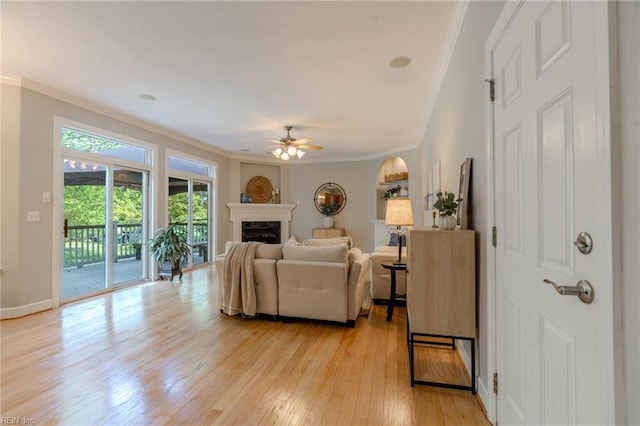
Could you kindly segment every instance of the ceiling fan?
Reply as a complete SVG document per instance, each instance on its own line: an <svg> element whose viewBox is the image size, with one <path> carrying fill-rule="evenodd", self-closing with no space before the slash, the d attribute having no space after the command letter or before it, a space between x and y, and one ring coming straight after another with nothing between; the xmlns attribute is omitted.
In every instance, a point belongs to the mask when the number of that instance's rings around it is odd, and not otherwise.
<svg viewBox="0 0 640 426"><path fill-rule="evenodd" d="M312 142L312 139L306 138L296 139L290 136L290 132L293 126L283 126L287 132L287 136L279 140L273 140L269 139L270 142L274 142L276 145L271 146L277 148L271 152L275 157L286 161L295 156L300 159L306 153L302 150L311 150L318 151L324 148L321 146L308 144L307 142Z"/></svg>

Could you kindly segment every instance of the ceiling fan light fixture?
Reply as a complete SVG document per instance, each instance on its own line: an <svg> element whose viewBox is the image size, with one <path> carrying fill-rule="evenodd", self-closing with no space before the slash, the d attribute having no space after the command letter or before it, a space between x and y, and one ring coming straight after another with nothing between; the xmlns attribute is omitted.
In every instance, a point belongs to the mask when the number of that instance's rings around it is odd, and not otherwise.
<svg viewBox="0 0 640 426"><path fill-rule="evenodd" d="M275 143L277 148L271 151L272 155L277 158L284 161L294 158L300 159L307 153L301 149L317 151L322 150L322 146L312 145L308 144L313 140L309 138L296 139L290 136L290 131L293 126L285 126L285 130L287 131L287 136L279 140L267 139L272 142Z"/></svg>

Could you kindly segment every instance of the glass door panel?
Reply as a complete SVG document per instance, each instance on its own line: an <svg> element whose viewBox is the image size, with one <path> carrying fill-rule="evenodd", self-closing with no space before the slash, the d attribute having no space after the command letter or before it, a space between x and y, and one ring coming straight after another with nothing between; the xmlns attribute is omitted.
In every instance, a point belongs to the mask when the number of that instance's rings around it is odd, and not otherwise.
<svg viewBox="0 0 640 426"><path fill-rule="evenodd" d="M193 226L192 230L193 260L193 264L200 264L208 261L209 245L209 183L194 181L193 185L192 210L192 220Z"/></svg>
<svg viewBox="0 0 640 426"><path fill-rule="evenodd" d="M145 214L146 182L146 172L115 168L113 178L112 217L113 237L112 275L114 287L121 284L146 278L146 274L142 255L144 236L143 226Z"/></svg>
<svg viewBox="0 0 640 426"><path fill-rule="evenodd" d="M108 239L105 226L106 220L107 190L107 166L92 164L71 159L64 159L64 208L63 289L62 299L70 299L101 291L108 287L105 265L106 247Z"/></svg>
<svg viewBox="0 0 640 426"><path fill-rule="evenodd" d="M189 214L189 181L185 179L169 177L169 186L168 213L169 223L176 225L176 228L183 232L188 233L188 227L190 219ZM188 265L188 261L183 261L181 266L184 267Z"/></svg>
<svg viewBox="0 0 640 426"><path fill-rule="evenodd" d="M168 212L169 222L174 224L180 229L187 233L188 239L193 248L190 262L186 262L181 266L195 265L209 262L210 242L210 199L211 183L189 179L169 177L169 189Z"/></svg>

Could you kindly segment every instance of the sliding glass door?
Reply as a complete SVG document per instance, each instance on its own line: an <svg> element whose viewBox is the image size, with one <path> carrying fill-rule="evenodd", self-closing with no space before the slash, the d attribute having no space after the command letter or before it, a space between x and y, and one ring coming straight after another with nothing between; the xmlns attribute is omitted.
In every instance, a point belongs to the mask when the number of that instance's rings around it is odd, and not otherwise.
<svg viewBox="0 0 640 426"><path fill-rule="evenodd" d="M145 231L147 172L90 163L77 159L66 158L64 162L64 213L63 300L76 298L103 291L112 287L147 278L143 242L147 240Z"/></svg>
<svg viewBox="0 0 640 426"><path fill-rule="evenodd" d="M148 209L150 163L151 149L139 143L126 142L115 135L104 136L94 129L88 130L79 125L66 120L57 120L62 122L59 128L63 182L62 193L63 204L61 208L63 233L60 246L61 256L56 255L60 260L61 288L60 301L69 301L106 291L122 285L149 279L148 257L145 245L148 235L149 214Z"/></svg>
<svg viewBox="0 0 640 426"><path fill-rule="evenodd" d="M169 177L168 217L170 222L187 234L189 243L192 247L192 255L189 262L185 262L183 266L197 265L209 261L210 199L211 184L189 178Z"/></svg>
<svg viewBox="0 0 640 426"><path fill-rule="evenodd" d="M112 260L113 282L115 286L146 278L145 258L142 254L144 250L143 243L146 239L144 221L146 214L146 173L139 171L122 168L115 168L113 175L112 220L112 226L114 239Z"/></svg>
<svg viewBox="0 0 640 426"><path fill-rule="evenodd" d="M192 229L193 263L196 264L207 262L209 255L209 230L210 226L209 221L210 214L209 209L209 204L210 184L206 182L194 181L193 184L192 207Z"/></svg>
<svg viewBox="0 0 640 426"><path fill-rule="evenodd" d="M96 164L88 164L80 160L65 158L64 163L64 237L63 260L63 290L62 299L77 298L86 295L102 291L108 287L106 276L106 246L108 239L106 224L107 214L107 181L108 166Z"/></svg>
<svg viewBox="0 0 640 426"><path fill-rule="evenodd" d="M188 235L189 219L189 180L171 177L169 177L169 186L168 213L169 223L175 225L177 230ZM184 259L181 266L186 267L191 263Z"/></svg>

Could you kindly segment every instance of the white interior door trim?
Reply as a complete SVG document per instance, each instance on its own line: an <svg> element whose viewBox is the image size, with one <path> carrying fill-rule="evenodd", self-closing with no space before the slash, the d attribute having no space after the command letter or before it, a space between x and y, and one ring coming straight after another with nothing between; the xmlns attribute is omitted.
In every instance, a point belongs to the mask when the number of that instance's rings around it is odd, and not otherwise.
<svg viewBox="0 0 640 426"><path fill-rule="evenodd" d="M604 413L607 418L615 419L616 424L625 424L625 388L623 367L624 345L622 324L615 320L621 318L615 314L622 311L622 295L620 266L621 262L619 251L607 244L603 249L612 254L607 260L607 266L613 273L612 286L611 299L606 301L606 307L609 311L605 317L608 321L599 321L600 335L610 339L599 347L600 352L598 356L613 367L612 369L599 370L601 387L613 390L607 395L602 396L611 402L603 406L610 411ZM608 58L610 61L596 61L595 73L599 82L605 81L609 84L596 84L596 121L597 140L602 142L598 147L598 154L603 163L613 166L612 159L611 95L610 85L612 81L611 68L612 61L616 61L617 43L617 15L615 2L595 2L597 16L608 16L608 20L597 19L594 23L596 36L595 49L599 58ZM612 172L607 178L600 181L595 193L612 193L612 201L617 205L621 205L621 201L614 198ZM607 223L621 222L621 213L616 212L615 221L611 206L594 203L594 207L601 210L601 214L607 216ZM616 239L610 239L606 243L616 241ZM613 238L617 236L612 228Z"/></svg>
<svg viewBox="0 0 640 426"><path fill-rule="evenodd" d="M497 418L497 400L492 381L494 374L497 370L496 352L497 348L496 329L496 251L491 234L486 240L487 265L487 281L486 300L487 328L486 332L487 352L487 358L485 362L488 377L478 379L478 392L487 412L488 420L495 425ZM496 223L495 212L494 146L493 142L494 134L493 121L493 103L490 99L490 85L488 81L486 85L485 108L485 128L487 168L486 184L488 189L487 194L487 202L488 210L486 228L490 234ZM493 80L494 73L492 63L492 52L512 17L521 6L523 2L507 2L502 12L490 34L485 44L484 53L485 58L484 65L484 75L487 80Z"/></svg>

